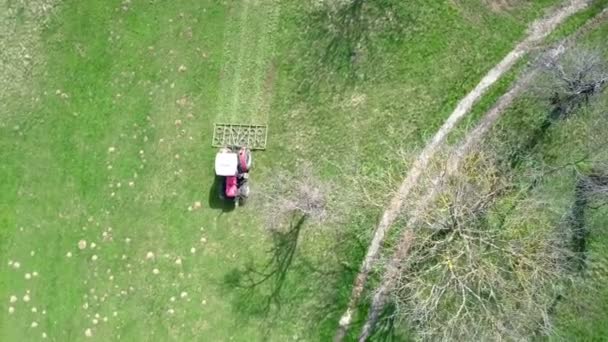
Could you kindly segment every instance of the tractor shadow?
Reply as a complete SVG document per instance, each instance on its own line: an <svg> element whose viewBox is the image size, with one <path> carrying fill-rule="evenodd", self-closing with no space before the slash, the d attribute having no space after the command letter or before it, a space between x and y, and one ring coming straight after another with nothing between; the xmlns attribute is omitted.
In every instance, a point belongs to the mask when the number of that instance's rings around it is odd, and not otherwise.
<svg viewBox="0 0 608 342"><path fill-rule="evenodd" d="M215 177L209 192L208 202L208 206L213 209L220 209L223 213L227 213L233 211L236 207L234 202L220 198L221 184L221 177L215 176Z"/></svg>

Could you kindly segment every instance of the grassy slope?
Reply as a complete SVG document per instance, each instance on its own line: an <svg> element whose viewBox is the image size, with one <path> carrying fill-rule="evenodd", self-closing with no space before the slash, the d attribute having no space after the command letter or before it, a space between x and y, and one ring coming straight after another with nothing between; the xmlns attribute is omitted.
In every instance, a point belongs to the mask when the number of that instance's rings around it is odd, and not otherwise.
<svg viewBox="0 0 608 342"><path fill-rule="evenodd" d="M601 159L606 153L590 141L593 134L601 134L592 122L605 122L605 109L608 98L608 93L604 92L591 108L580 110L571 118L555 123L531 150L523 150L524 162L515 171L515 179L523 191L517 195L525 194L525 200L531 203L543 203L544 209L539 211L539 219L545 219L558 225L569 212L573 204L575 185L580 173L588 170L592 165L579 161L594 158ZM577 278L578 285L563 288L564 297L556 307L555 321L556 331L550 340L602 341L608 337L604 322L608 303L605 287L598 285L605 282L608 276L606 269L608 262L606 258L608 236L604 228L608 218L605 206L587 210L587 227L590 233L587 248L588 268L583 278ZM550 107L533 96L523 95L506 113L495 131L500 142L497 146L507 146L507 150L501 150L500 155L507 156L526 145L534 135ZM605 37L608 32L608 25L604 24L583 38L579 46L606 51ZM526 217L529 209L523 206L505 211L510 218ZM543 172L547 173L532 191L524 190ZM535 229L534 222L523 223L523 227Z"/></svg>
<svg viewBox="0 0 608 342"><path fill-rule="evenodd" d="M608 222L608 211L603 202L591 203L596 209L588 209L586 220L589 233L587 252L588 268L581 286L571 288L565 299L557 308L557 340L599 341L608 339L608 327L605 323L606 312L608 312L608 289L603 285L608 279L608 231L604 228ZM554 164L564 163L582 158L586 154L592 158L605 159L605 149L590 148L593 144L589 143L590 134L605 134L604 130L599 133L594 124L589 125L597 119L601 126L606 119L606 110L608 103L608 92L604 92L593 104L591 110L582 112L579 117L569 120L548 135L547 144L541 149L541 153ZM581 45L602 51L608 59L608 49L605 38L608 34L608 24L604 23L601 27L590 34ZM550 185L552 181L556 184L574 184L575 174L570 173L554 180L547 180L549 189L554 188ZM571 190L567 192L554 192L557 199L572 195ZM592 165L578 165L583 172L589 169Z"/></svg>
<svg viewBox="0 0 608 342"><path fill-rule="evenodd" d="M340 308L349 290L351 274L342 272L334 283L311 275L310 270L297 263L288 278L280 320L269 323L270 335L258 328L263 321L258 297L245 295L224 283L226 275L250 261L263 263L266 246L253 207L224 214L211 191L213 149L209 148L211 124L216 121L268 121L271 127L269 152L257 154L256 182L262 182L278 168L292 167L300 160L328 160L340 166L360 165L361 173L380 179L395 145L417 146L432 134L458 100L522 35L527 21L538 15L540 8L556 1L542 1L497 14L473 1L419 2L415 5L384 1L400 19L398 27L379 31L368 47L368 56L354 68L339 50L329 61L322 58L327 41L318 35L324 22L309 20L308 7L298 2L249 1L220 4L213 1L156 2L134 1L123 9L119 1L65 1L44 36L45 44L39 52L47 61L45 70L33 80L32 91L41 101L33 106L17 98L9 106L11 113L29 113L19 116L2 113L0 144L3 158L0 209L2 262L20 261L20 269L2 268L0 296L7 299L0 314L0 339L5 340L33 339L45 331L53 340L81 340L86 328L92 328L95 339L160 340L244 340L328 337L335 325L336 314L318 303L328 294ZM301 251L315 265L340 257L355 262L360 250L338 255L320 251L331 244L323 234L305 235ZM96 249L77 250L80 238L97 244ZM336 177L334 169L318 164L328 177ZM35 270L40 276L26 281L24 274ZM202 201L202 209L188 211L195 201ZM31 299L27 304L20 299L29 289ZM7 303L11 294L20 297L16 304ZM148 251L154 252L155 260L144 260ZM96 326L92 322L97 312L101 318ZM174 264L177 257L182 258L182 267ZM361 229L364 242L369 231ZM9 316L9 304L17 310ZM40 326L28 328L34 320Z"/></svg>

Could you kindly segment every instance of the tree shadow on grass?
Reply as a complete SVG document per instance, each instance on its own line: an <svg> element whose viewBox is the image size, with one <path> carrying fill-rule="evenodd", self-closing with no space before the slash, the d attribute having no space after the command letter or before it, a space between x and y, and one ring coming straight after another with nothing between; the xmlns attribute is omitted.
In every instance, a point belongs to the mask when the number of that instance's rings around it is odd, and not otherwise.
<svg viewBox="0 0 608 342"><path fill-rule="evenodd" d="M348 263L331 263L319 265L298 253L298 245L302 235L302 230L307 218L306 215L293 215L288 230L271 232L272 247L268 251L269 258L264 264L256 266L252 260L242 268L233 269L224 276L224 288L231 293L235 310L241 315L240 319L262 318L261 328L268 339L271 331L287 321L291 322L291 316L297 315L297 325L311 328L308 333L325 338L337 323L340 311L347 301L350 289L348 285L352 282L357 270L348 266ZM343 244L344 249L357 250L357 261L364 248L349 236L345 239L355 244Z"/></svg>
<svg viewBox="0 0 608 342"><path fill-rule="evenodd" d="M515 168L522 164L522 163L536 147L542 143L551 127L559 121L566 117L568 113L566 111L563 107L557 106L550 110L547 114L539 126L535 128L528 140L516 150L511 153L509 160L510 168L514 169Z"/></svg>
<svg viewBox="0 0 608 342"><path fill-rule="evenodd" d="M400 335L397 331L396 327L397 323L396 321L397 317L396 308L393 304L388 304L381 314L376 327L370 337L371 340L378 341L385 341L387 342L409 340L406 336Z"/></svg>
<svg viewBox="0 0 608 342"><path fill-rule="evenodd" d="M574 194L574 199L570 214L568 218L568 223L572 232L571 248L575 254L572 260L576 270L581 271L586 268L587 252L587 245L590 234L586 219L588 209L595 209L591 204L593 200L593 194L596 189L608 188L608 177L603 170L593 170L589 175L579 178L575 186Z"/></svg>
<svg viewBox="0 0 608 342"><path fill-rule="evenodd" d="M304 31L307 37L306 42L312 42L308 48L314 70L307 70L308 77L303 78L309 81L302 83L303 91L307 92L319 82L323 82L327 80L324 75L341 75L350 85L365 77L363 65L372 59L381 55L377 50L381 39L388 39L395 40L403 37L404 27L413 20L406 16L407 11L403 10L399 1L393 0L379 0L375 1L354 0L346 2L329 2L310 11L302 24L306 28Z"/></svg>
<svg viewBox="0 0 608 342"><path fill-rule="evenodd" d="M231 271L225 276L224 281L227 286L234 289L242 289L244 296L240 298L239 306L247 311L258 315L269 316L273 307L281 310L281 296L282 290L285 284L288 272L292 266L297 249L298 242L302 227L307 218L304 214L300 216L292 218L289 227L286 231L276 231L272 232L272 246L268 253L270 256L269 260L261 267L256 267L253 262L249 262L244 269L235 269Z"/></svg>

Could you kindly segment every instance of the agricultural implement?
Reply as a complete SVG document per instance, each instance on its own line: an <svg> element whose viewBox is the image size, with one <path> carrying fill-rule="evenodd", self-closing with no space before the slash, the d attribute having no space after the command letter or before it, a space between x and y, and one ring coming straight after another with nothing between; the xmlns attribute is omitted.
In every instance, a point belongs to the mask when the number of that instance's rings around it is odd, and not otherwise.
<svg viewBox="0 0 608 342"><path fill-rule="evenodd" d="M251 150L265 150L267 139L267 125L255 125L233 124L214 124L214 129L212 145L213 147L240 146L244 146Z"/></svg>
<svg viewBox="0 0 608 342"><path fill-rule="evenodd" d="M253 165L252 150L265 150L267 139L267 125L219 124L214 124L214 129L212 146L219 148L215 160L215 168L216 180L218 184L219 197L224 200L229 200L234 202L236 206L244 204L248 197L250 192L249 183L249 172Z"/></svg>

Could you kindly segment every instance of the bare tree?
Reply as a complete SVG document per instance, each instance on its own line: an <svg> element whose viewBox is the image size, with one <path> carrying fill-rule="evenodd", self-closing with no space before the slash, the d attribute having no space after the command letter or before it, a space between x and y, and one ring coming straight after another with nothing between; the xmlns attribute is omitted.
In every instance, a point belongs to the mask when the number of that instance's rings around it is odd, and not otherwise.
<svg viewBox="0 0 608 342"><path fill-rule="evenodd" d="M559 291L559 284L567 278L567 261L573 258L568 242L571 234L565 226L546 219L545 204L527 200L517 204L525 216L511 217L500 223L490 221L491 209L505 192L511 191L511 183L493 167L493 158L477 152L468 156L460 169L446 177L438 194L416 228L416 238L411 240L408 256L392 267L398 267L401 272L394 272L388 299L396 305L396 318L405 321L422 340L476 340L509 338L520 339L539 331L549 331L551 327L548 313ZM533 219L535 227L527 226Z"/></svg>
<svg viewBox="0 0 608 342"><path fill-rule="evenodd" d="M543 76L538 82L538 87L543 97L548 96L554 108L553 119L568 115L575 110L584 104L587 104L592 96L601 92L608 84L608 64L600 51L580 48L568 50L562 57L547 57L540 60L540 64L543 71Z"/></svg>
<svg viewBox="0 0 608 342"><path fill-rule="evenodd" d="M260 189L260 193L264 200L261 208L265 218L267 230L277 232L284 232L290 229L292 221L301 219L310 224L320 225L337 218L332 214L331 204L333 192L335 185L330 182L321 180L315 173L311 164L305 164L297 168L297 173L282 172L276 175Z"/></svg>

